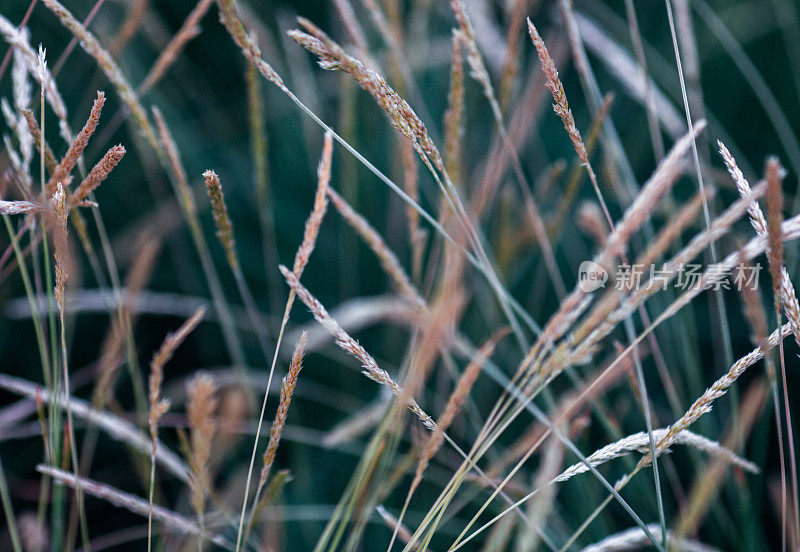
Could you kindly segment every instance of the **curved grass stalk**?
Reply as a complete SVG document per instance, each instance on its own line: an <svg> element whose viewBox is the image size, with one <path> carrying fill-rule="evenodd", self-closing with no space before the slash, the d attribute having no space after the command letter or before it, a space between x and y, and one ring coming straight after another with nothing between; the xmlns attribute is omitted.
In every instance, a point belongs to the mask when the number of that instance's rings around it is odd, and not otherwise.
<svg viewBox="0 0 800 552"><path fill-rule="evenodd" d="M257 67L262 76L274 84L285 94L305 113L327 132L331 132L334 139L338 142L361 163L421 216L440 234L448 241L463 250L469 262L479 270L488 280L502 305L508 305L515 315L520 317L534 333L539 334L540 328L525 310L496 280L493 269L477 259L472 253L466 250L453 239L438 222L403 190L377 168L325 123L286 87L282 79L269 64L264 61L257 47L249 38L241 22L238 18L233 0L218 0L221 10L223 23L236 44L241 49L244 56Z"/></svg>

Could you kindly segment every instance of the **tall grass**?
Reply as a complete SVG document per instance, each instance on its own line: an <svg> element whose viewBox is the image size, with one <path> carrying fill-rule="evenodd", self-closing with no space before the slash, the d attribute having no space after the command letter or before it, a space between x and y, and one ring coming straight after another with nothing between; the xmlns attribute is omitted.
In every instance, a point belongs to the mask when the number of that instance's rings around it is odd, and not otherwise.
<svg viewBox="0 0 800 552"><path fill-rule="evenodd" d="M0 251L0 354L6 361L0 377L0 502L4 516L0 548L14 550L313 550L317 552L464 550L796 550L800 545L800 517L795 428L800 312L796 290L799 226L797 92L786 75L800 64L796 7L786 0L760 3L544 1L337 0L329 6L297 6L296 29L287 3L264 6L239 0L183 0L175 3L34 0L0 8L2 131L0 210L9 238ZM146 377L139 356L152 359Z"/></svg>

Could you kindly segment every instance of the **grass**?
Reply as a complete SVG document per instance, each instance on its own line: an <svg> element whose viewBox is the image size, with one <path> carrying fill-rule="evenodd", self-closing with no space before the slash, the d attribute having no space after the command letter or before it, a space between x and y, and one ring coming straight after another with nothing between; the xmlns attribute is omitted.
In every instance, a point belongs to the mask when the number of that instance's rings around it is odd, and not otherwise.
<svg viewBox="0 0 800 552"><path fill-rule="evenodd" d="M459 550L796 550L800 544L794 401L800 316L796 291L800 221L798 209L798 12L789 0L652 3L555 0L505 3L339 0L323 5L249 4L239 0L149 2L31 0L0 10L3 148L0 152L0 210L9 238L0 251L0 390L0 502L4 516L0 547L11 550L313 550L317 552ZM589 285L584 266L606 273L604 285Z"/></svg>

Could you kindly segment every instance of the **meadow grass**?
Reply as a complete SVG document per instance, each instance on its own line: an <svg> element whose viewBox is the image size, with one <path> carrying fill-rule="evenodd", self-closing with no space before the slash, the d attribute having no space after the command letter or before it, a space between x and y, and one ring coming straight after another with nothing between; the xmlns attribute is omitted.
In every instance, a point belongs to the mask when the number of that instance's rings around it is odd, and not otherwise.
<svg viewBox="0 0 800 552"><path fill-rule="evenodd" d="M0 375L0 498L5 522L0 547L14 552L92 550L312 550L316 552L464 550L798 550L800 513L794 425L800 310L794 284L798 268L800 148L795 127L800 78L800 17L791 1L714 3L669 0L651 5L590 0L428 1L335 0L323 6L192 0L178 2L33 0L0 9L0 104L4 121L0 169L0 212L9 238L0 253L0 352L7 361Z"/></svg>

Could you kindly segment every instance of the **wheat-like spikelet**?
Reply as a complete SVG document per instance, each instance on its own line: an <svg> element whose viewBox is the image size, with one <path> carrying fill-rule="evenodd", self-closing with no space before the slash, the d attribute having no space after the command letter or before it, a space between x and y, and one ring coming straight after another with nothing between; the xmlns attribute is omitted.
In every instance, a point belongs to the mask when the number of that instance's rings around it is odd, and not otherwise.
<svg viewBox="0 0 800 552"><path fill-rule="evenodd" d="M781 297L781 269L783 265L784 252L781 225L783 221L783 208L784 200L781 186L783 169L776 158L771 157L767 160L766 169L767 192L766 190L767 216L768 257L773 283L773 290L776 312L780 315Z"/></svg>
<svg viewBox="0 0 800 552"><path fill-rule="evenodd" d="M4 134L3 139L12 164L23 177L22 179L27 185L31 180L30 168L34 150L34 139L27 125L25 115L20 112L31 106L32 88L28 78L28 68L22 52L13 48L12 83L13 108L6 98L0 99L0 107L9 127L17 137L18 151L13 148L8 137Z"/></svg>
<svg viewBox="0 0 800 552"><path fill-rule="evenodd" d="M700 476L696 478L688 498L681 510L679 521L674 524L676 536L682 537L688 534L694 534L700 521L704 518L713 500L718 493L725 480L726 461L720 458L713 460ZM745 443L751 433L756 422L762 417L769 392L767 383L762 379L758 379L749 385L741 400L736 417L732 418L722 442L726 449L735 450Z"/></svg>
<svg viewBox="0 0 800 552"><path fill-rule="evenodd" d="M763 358L766 352L775 347L787 336L791 333L791 325L786 323L770 334L763 344L735 362L726 373L715 382L695 401L682 417L670 426L663 435L659 437L656 447L656 455L669 447L677 440L679 435L698 419L711 410L713 402L726 393L729 387L751 366ZM636 471L649 464L651 460L650 451L637 464Z"/></svg>
<svg viewBox="0 0 800 552"><path fill-rule="evenodd" d="M248 36L238 16L234 0L217 0L220 20L244 55L250 62L254 64L261 74L268 80L277 86L286 93L292 96L279 74L267 63L262 59L260 50L253 39Z"/></svg>
<svg viewBox="0 0 800 552"><path fill-rule="evenodd" d="M744 176L734 158L725 145L721 141L717 141L719 150L728 171L734 181L740 196L745 196L750 194L751 188L749 183ZM766 233L767 229L766 219L758 203L753 203L748 210L750 217L751 223L756 231L760 234Z"/></svg>
<svg viewBox="0 0 800 552"><path fill-rule="evenodd" d="M568 103L564 89L559 77L555 64L544 42L532 22L528 18L527 22L529 33L540 60L542 69L547 78L545 85L552 95L554 100L553 108L555 112L561 119L577 154L580 160L586 167L592 181L596 184L596 177L589 163L588 156L584 142L579 131L576 126L574 118Z"/></svg>
<svg viewBox="0 0 800 552"><path fill-rule="evenodd" d="M780 284L780 295L784 306L784 310L791 325L795 341L800 345L800 308L794 287L785 267L781 267ZM723 143L718 141L719 150L729 172L736 185L741 196L749 194L750 186L735 160ZM749 211L752 225L759 235L765 235L767 231L767 221L759 205L754 202Z"/></svg>
<svg viewBox="0 0 800 552"><path fill-rule="evenodd" d="M324 307L298 280L285 266L281 265L280 269L290 287L294 290L297 296L309 309L320 324L335 338L336 344L346 352L355 357L362 365L362 373L370 379L386 387L397 397L403 396L404 391L391 377L386 371L380 368L372 357L357 341L347 334L329 314ZM424 412L410 395L406 400L406 405L422 422L429 429L435 429L435 424L431 417Z"/></svg>
<svg viewBox="0 0 800 552"><path fill-rule="evenodd" d="M196 515L202 520L205 504L205 496L210 491L211 485L209 469L209 462L211 454L212 442L216 429L216 423L213 417L216 409L216 387L212 378L206 374L200 374L192 379L187 386L187 414L191 431L191 451L189 461L192 472L192 491L191 502Z"/></svg>
<svg viewBox="0 0 800 552"><path fill-rule="evenodd" d="M306 222L303 239L295 255L293 266L293 273L300 277L314 249L321 224L327 209L329 184L331 176L333 138L331 132L326 132L323 146L323 150L318 167L318 184L315 194L313 209Z"/></svg>
<svg viewBox="0 0 800 552"><path fill-rule="evenodd" d="M111 56L102 46L95 36L90 32L57 0L43 0L44 4L56 15L61 22L79 41L82 47L90 56L94 58L102 71L117 90L121 99L129 109L148 142L155 150L159 150L158 141L146 113L137 96L127 79Z"/></svg>
<svg viewBox="0 0 800 552"><path fill-rule="evenodd" d="M286 422L288 411L301 369L307 338L307 332L303 331L295 347L287 374L283 379L280 394L279 404L270 431L270 437L262 458L262 466L250 516L244 536L244 542L247 542L257 513L264 504L269 501L271 492L268 486L266 495L262 495L269 476ZM280 472L270 485L277 483Z"/></svg>
<svg viewBox="0 0 800 552"><path fill-rule="evenodd" d="M144 95L165 75L168 69L174 62L187 43L200 33L199 22L209 9L214 0L199 0L175 35L163 49L143 81L137 88L138 95Z"/></svg>
<svg viewBox="0 0 800 552"><path fill-rule="evenodd" d="M54 234L54 254L56 262L55 275L56 273L55 290L55 295L56 301L59 311L63 313L65 301L66 285L69 273L70 255L68 241L68 228L67 224L68 210L65 192L62 185L58 182L56 190L52 197L52 204L53 208L55 229Z"/></svg>
<svg viewBox="0 0 800 552"><path fill-rule="evenodd" d="M88 195L92 193L109 175L111 172L122 159L126 152L125 147L120 144L109 149L101 160L94 166L86 177L74 191L69 198L69 206L74 207L79 205L85 201Z"/></svg>
<svg viewBox="0 0 800 552"><path fill-rule="evenodd" d="M751 473L759 473L758 466L740 457L717 442L696 434L688 430L684 430L675 437L674 443L685 445L704 452L714 457L722 459ZM625 437L598 450L587 456L587 461L594 467L614 459L625 456L632 452L649 453L649 437L647 432L640 432ZM558 476L554 481L563 482L590 469L583 463L578 463L569 467ZM669 428L653 430L653 438L658 441L666 436ZM667 449L662 447L656 454L661 454Z"/></svg>
<svg viewBox="0 0 800 552"><path fill-rule="evenodd" d="M59 181L67 188L71 179L70 174L75 165L78 161L86 148L88 144L89 139L97 127L105 100L105 93L98 91L89 116L84 126L70 145L65 155L52 173L47 185L46 192L48 196L52 196L55 190L56 185Z"/></svg>
<svg viewBox="0 0 800 552"><path fill-rule="evenodd" d="M424 306L425 302L408 276L394 253L388 246L380 235L369 223L366 219L357 212L336 192L332 188L328 188L327 192L334 206L350 225L355 230L377 257L383 269L396 289L404 298L417 305Z"/></svg>
<svg viewBox="0 0 800 552"><path fill-rule="evenodd" d="M327 192L330 180L333 145L333 136L331 132L326 132L324 140L323 151L318 167L318 184L315 194L313 210L306 221L303 239L295 255L292 274L296 281L302 274L315 247L317 238L322 221L326 212L328 199ZM292 288L287 299L281 324L267 380L266 388L262 402L248 473L237 535L237 550L241 543L242 535L245 528L245 515L250 485L254 468L259 438L266 408L267 400L282 338L296 295L296 290ZM250 520L247 524L247 533L253 520L254 507ZM243 30L237 18L234 22ZM281 265L281 270L286 269ZM235 17L235 12L231 15Z"/></svg>
<svg viewBox="0 0 800 552"><path fill-rule="evenodd" d="M581 552L615 552L639 550L651 543L650 537L645 533L641 527L636 527L615 534L582 549ZM721 552L717 549L695 540L682 538L677 540L673 538L673 533L667 529L667 539L671 549L680 550L684 552ZM661 526L657 523L647 525L648 530L653 534L658 534Z"/></svg>
<svg viewBox="0 0 800 552"><path fill-rule="evenodd" d="M209 198L211 203L214 220L217 231L217 235L224 248L228 262L234 271L238 271L240 266L236 248L232 223L230 219L225 201L221 183L217 174L212 170L206 170L203 174Z"/></svg>
<svg viewBox="0 0 800 552"><path fill-rule="evenodd" d="M304 331L295 347L287 375L284 377L281 388L279 405L270 430L270 439L263 455L263 463L259 483L260 489L266 482L272 466L286 420L293 393L297 383L302 364L307 337L307 332Z"/></svg>
<svg viewBox="0 0 800 552"><path fill-rule="evenodd" d="M318 57L320 66L327 70L340 70L348 74L366 91L371 95L388 116L391 124L412 143L424 162L430 163L445 176L446 172L444 162L429 135L425 126L408 103L393 90L380 75L364 66L361 62L350 56L321 30L307 20L300 18L299 22L308 33L297 30L289 30L289 35L299 44Z"/></svg>

